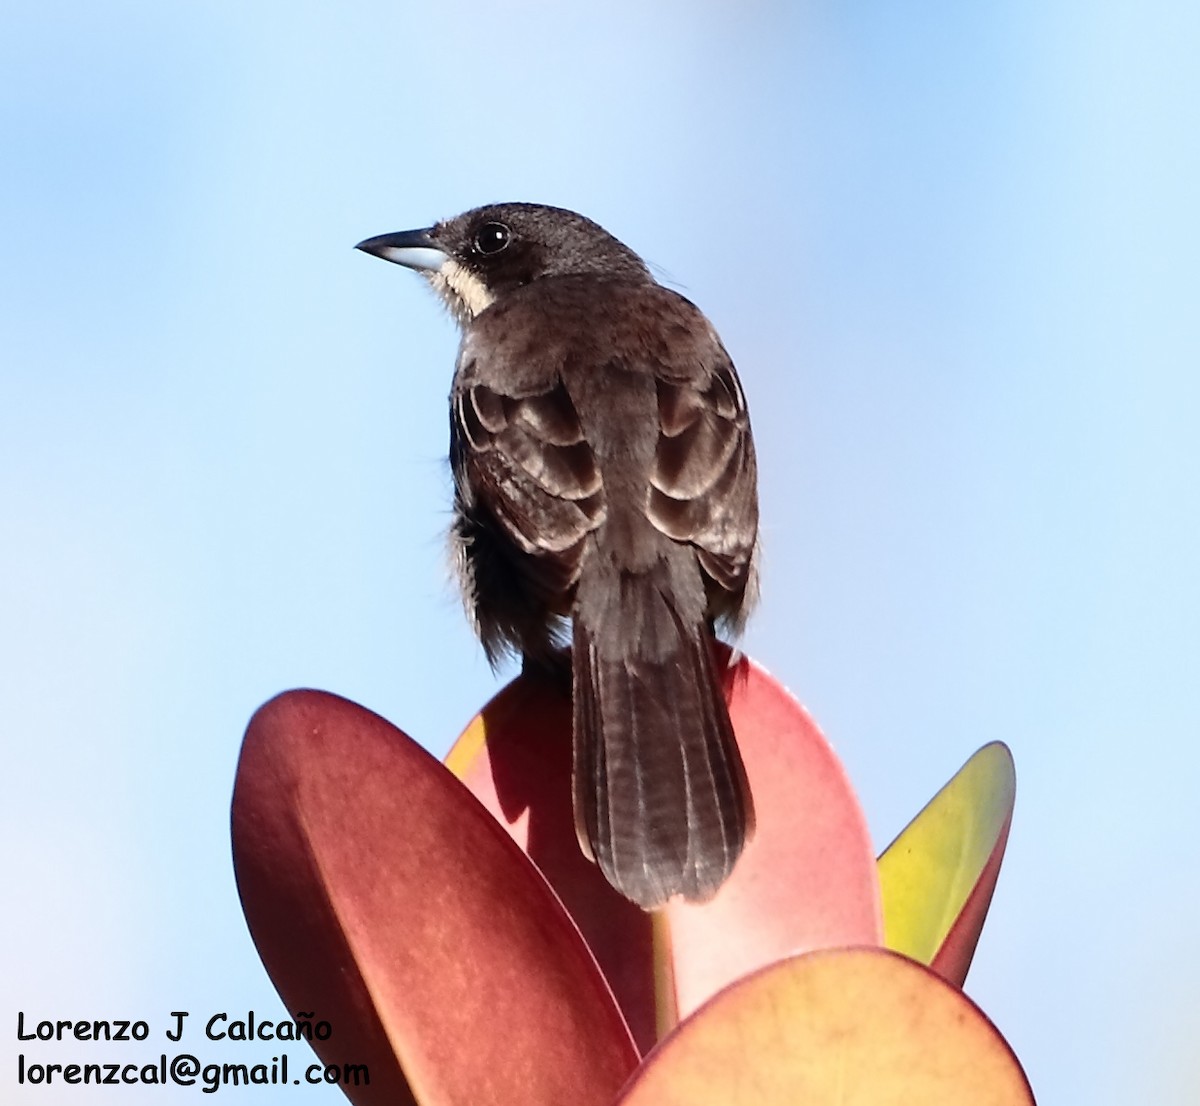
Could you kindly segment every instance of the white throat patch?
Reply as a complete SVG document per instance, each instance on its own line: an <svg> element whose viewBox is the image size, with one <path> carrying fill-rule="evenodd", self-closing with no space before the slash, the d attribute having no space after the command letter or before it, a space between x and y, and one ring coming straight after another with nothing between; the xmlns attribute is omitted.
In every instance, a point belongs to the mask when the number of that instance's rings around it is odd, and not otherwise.
<svg viewBox="0 0 1200 1106"><path fill-rule="evenodd" d="M464 323L473 318L493 303L495 298L478 277L454 260L449 258L436 270L426 270L422 272L436 292L459 322Z"/></svg>

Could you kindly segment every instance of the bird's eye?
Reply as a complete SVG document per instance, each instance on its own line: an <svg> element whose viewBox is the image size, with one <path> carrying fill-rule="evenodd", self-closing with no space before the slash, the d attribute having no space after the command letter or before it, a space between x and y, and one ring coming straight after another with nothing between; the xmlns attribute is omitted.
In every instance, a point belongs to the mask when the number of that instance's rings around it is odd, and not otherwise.
<svg viewBox="0 0 1200 1106"><path fill-rule="evenodd" d="M507 247L511 238L511 232L506 225L496 222L489 222L480 227L475 236L474 245L478 252L485 255L498 253Z"/></svg>

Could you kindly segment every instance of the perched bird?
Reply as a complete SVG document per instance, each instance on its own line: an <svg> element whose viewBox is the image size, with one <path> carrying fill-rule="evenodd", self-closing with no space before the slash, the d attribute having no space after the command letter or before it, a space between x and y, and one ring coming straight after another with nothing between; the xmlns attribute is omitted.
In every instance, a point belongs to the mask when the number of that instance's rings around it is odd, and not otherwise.
<svg viewBox="0 0 1200 1106"><path fill-rule="evenodd" d="M530 667L563 668L569 642L573 700L574 810L580 844L622 895L651 910L678 893L691 900L709 899L726 879L753 830L753 806L721 688L714 650L714 623L737 633L756 595L757 506L756 463L745 400L732 362L713 327L693 303L657 283L640 257L593 222L565 209L511 202L478 208L428 228L369 238L356 248L419 271L446 303L461 327L461 344L451 391L451 463L455 485L452 537L464 598L490 661L512 650Z"/></svg>

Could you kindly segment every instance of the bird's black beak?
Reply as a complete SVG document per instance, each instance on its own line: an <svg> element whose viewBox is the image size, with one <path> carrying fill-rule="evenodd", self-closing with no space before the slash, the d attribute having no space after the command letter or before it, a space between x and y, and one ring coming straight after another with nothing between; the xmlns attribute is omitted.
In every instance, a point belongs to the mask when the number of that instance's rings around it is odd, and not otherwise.
<svg viewBox="0 0 1200 1106"><path fill-rule="evenodd" d="M398 232L373 237L359 242L355 248L412 269L438 271L448 259L448 255L438 247L432 236L433 227L424 229Z"/></svg>

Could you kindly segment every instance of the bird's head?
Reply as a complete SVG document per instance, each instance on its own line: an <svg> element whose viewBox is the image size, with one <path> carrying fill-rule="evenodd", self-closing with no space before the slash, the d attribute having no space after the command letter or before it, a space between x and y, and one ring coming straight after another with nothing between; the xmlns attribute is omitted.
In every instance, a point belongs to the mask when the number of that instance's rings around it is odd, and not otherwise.
<svg viewBox="0 0 1200 1106"><path fill-rule="evenodd" d="M644 261L593 221L565 209L526 203L504 203L480 207L424 229L385 234L359 242L356 248L417 271L426 277L460 323L469 321L507 292L547 277L585 274L628 279L650 279Z"/></svg>

